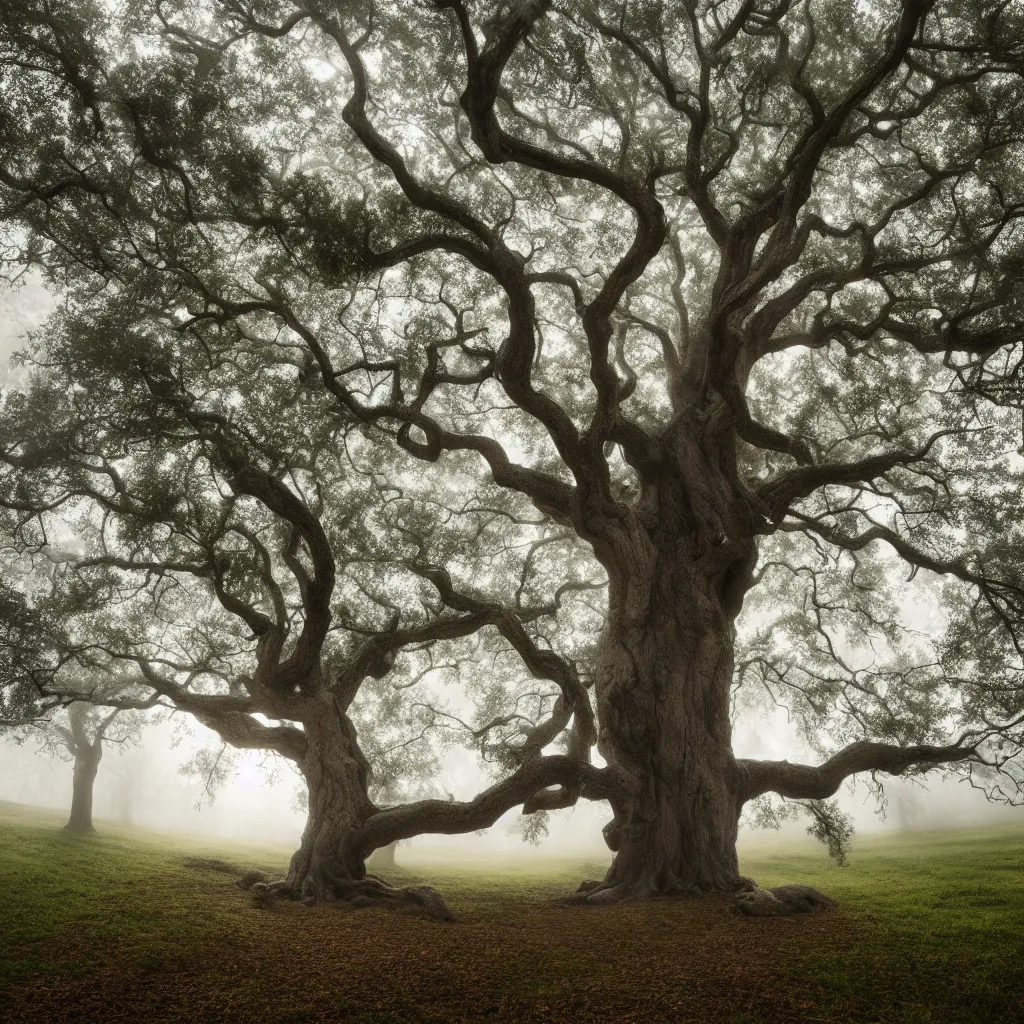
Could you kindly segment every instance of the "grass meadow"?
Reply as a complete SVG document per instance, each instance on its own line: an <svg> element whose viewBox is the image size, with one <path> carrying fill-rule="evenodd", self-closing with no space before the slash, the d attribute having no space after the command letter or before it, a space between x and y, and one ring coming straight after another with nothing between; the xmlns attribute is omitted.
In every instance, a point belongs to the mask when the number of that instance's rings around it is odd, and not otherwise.
<svg viewBox="0 0 1024 1024"><path fill-rule="evenodd" d="M742 848L742 869L762 883L810 882L840 900L840 909L826 914L773 920L735 918L716 900L665 900L600 908L567 907L555 901L604 865L557 858L475 864L408 862L392 880L427 881L441 890L459 921L443 925L406 912L283 903L261 910L223 874L185 866L187 856L214 857L274 872L284 871L290 849L181 838L99 822L96 836L69 836L56 813L0 802L0 1021L97 1021L393 1024L472 1021L761 1022L803 1021L911 1023L1024 1021L1024 825L965 831L899 833L859 839L846 868L834 867L818 844L753 837Z"/></svg>

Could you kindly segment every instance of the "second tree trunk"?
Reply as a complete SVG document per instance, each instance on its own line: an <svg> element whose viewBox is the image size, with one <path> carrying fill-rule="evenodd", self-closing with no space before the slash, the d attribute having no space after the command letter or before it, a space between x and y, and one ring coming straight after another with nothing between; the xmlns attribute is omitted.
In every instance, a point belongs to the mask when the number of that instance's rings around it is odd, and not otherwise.
<svg viewBox="0 0 1024 1024"><path fill-rule="evenodd" d="M102 753L102 741L98 739L91 744L77 746L75 752L72 802L70 815L66 827L69 832L86 833L95 831L92 819L94 785Z"/></svg>

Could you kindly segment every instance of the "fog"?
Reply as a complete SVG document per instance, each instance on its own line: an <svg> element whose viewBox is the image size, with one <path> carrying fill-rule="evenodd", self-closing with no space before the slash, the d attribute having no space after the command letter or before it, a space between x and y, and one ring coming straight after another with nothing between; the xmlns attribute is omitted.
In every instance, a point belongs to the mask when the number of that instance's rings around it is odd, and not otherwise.
<svg viewBox="0 0 1024 1024"><path fill-rule="evenodd" d="M297 802L302 781L286 760L253 752L241 754L230 778L214 793L205 792L205 779L181 770L199 750L219 747L215 734L180 717L148 727L138 745L107 744L95 786L95 813L99 829L105 820L190 835L288 845L298 843L305 817ZM884 786L889 804L879 816L875 798L863 784L845 785L836 796L843 810L854 817L858 834L897 829L967 828L1024 818L1024 809L994 805L963 781L944 779L938 771L921 783L889 778ZM403 844L398 859L443 856L466 860L489 857L544 858L555 856L607 856L600 830L611 814L606 804L582 801L576 809L551 814L549 833L537 846L524 843L519 831L520 814L514 810L485 832L460 836L422 836ZM0 799L65 811L71 804L72 763L40 750L39 741L30 737L19 745L9 738L0 740ZM773 716L746 714L736 723L735 744L737 756L815 760L781 710ZM439 786L459 799L471 799L485 783L471 753L456 748L445 759ZM746 827L741 838L755 844L776 835ZM802 837L806 822L785 824L782 836Z"/></svg>
<svg viewBox="0 0 1024 1024"><path fill-rule="evenodd" d="M52 307L52 300L37 278L27 278L13 288L0 280L0 386L6 386L16 379L18 371L10 367L10 357L24 342L29 332L39 327Z"/></svg>

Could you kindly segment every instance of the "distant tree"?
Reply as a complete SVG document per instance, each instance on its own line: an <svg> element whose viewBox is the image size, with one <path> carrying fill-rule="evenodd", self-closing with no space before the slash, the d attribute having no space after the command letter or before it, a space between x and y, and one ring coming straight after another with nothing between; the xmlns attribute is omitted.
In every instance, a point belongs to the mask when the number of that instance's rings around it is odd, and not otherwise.
<svg viewBox="0 0 1024 1024"><path fill-rule="evenodd" d="M121 743L136 741L144 721L138 712L156 701L131 699L120 687L111 688L105 675L77 679L69 689L63 683L59 634L46 614L47 594L54 584L53 554L19 550L15 536L6 533L2 566L4 577L0 584L0 732L19 742L38 740L44 752L71 757L74 766L71 809L67 830L78 833L95 832L92 819L94 785L106 740Z"/></svg>
<svg viewBox="0 0 1024 1024"><path fill-rule="evenodd" d="M74 702L68 706L65 714L54 716L35 727L45 739L50 749L61 748L73 759L73 788L70 815L65 829L75 833L95 832L93 821L93 802L95 782L103 752L104 741L112 738L119 742L126 740L132 727L121 709L101 709L84 702ZM119 724L121 728L119 736L114 731Z"/></svg>
<svg viewBox="0 0 1024 1024"><path fill-rule="evenodd" d="M1004 0L433 0L137 1L110 18L108 5L28 0L1 13L0 200L11 268L39 267L63 302L38 344L26 393L7 397L0 442L4 493L28 548L71 517L87 547L60 571L71 658L97 667L136 666L135 679L239 744L275 748L301 765L310 791L310 822L286 889L307 895L379 895L360 880L370 850L425 831L473 831L517 804L529 813L594 798L611 802L611 870L581 897L591 901L742 888L734 843L743 804L775 797L823 802L854 773L961 772L999 798L1017 799L1024 714L1021 412L1024 359L1024 9ZM463 721L499 779L474 800L375 806L352 715L380 680L390 700L435 657L450 667L423 678L482 687L473 721L435 699L401 701L392 720L430 733L442 719ZM730 711L754 694L788 705L823 760L815 766L734 757ZM759 908L814 905L813 893L784 893ZM501 687L519 660L533 681Z"/></svg>
<svg viewBox="0 0 1024 1024"><path fill-rule="evenodd" d="M364 859L375 849L425 830L460 832L483 828L552 779L596 770L565 755L541 755L569 722L566 701L546 680L583 690L574 665L550 651L562 602L601 584L563 584L546 600L517 576L494 587L507 587L507 607L461 586L437 562L459 558L463 575L486 582L491 564L511 542L524 572L560 539L540 521L519 519L498 493L474 492L457 476L428 500L395 485L412 462L327 412L321 398L275 365L238 365L230 355L213 368L204 353L190 370L179 362L159 384L150 365L98 343L90 318L51 324L50 342L84 343L95 357L86 389L78 390L85 362L33 374L22 390L6 395L2 427L10 531L31 574L47 581L30 603L46 641L42 691L49 700L131 708L159 705L189 712L233 746L270 750L295 762L306 780L309 819L301 846L279 891L314 899L328 895L386 902L413 900L441 918L450 913L436 894L423 890L392 890L365 876ZM377 806L420 789L436 736L466 737L498 767L520 769L468 804L430 798ZM462 679L479 704L471 720L440 691L445 681ZM222 387L232 413L198 411L211 386Z"/></svg>

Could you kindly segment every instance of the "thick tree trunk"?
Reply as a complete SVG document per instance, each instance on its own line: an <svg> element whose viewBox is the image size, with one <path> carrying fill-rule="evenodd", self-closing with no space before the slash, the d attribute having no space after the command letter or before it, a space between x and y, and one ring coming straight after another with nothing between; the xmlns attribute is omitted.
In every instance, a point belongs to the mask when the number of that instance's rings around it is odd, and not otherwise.
<svg viewBox="0 0 1024 1024"><path fill-rule="evenodd" d="M366 872L363 853L357 843L361 826L376 809L368 796L369 766L359 747L354 726L332 693L321 690L309 699L308 709L302 718L308 749L300 764L308 789L308 818L299 849L293 855L286 878L278 882L266 882L258 872L245 874L238 884L253 891L260 903L279 896L307 901L344 900L355 906L392 906L411 904L421 907L427 914L441 920L454 919L438 892L427 886L397 888Z"/></svg>
<svg viewBox="0 0 1024 1024"><path fill-rule="evenodd" d="M740 876L736 848L739 819L745 797L743 774L732 753L730 707L736 623L756 560L757 513L744 487L721 468L735 465L735 453L727 452L714 459L715 439L708 431L712 419L680 420L671 442L673 455L646 482L638 504L595 537L594 548L609 572L609 617L601 644L595 684L599 726L598 748L629 794L617 800L604 835L615 856L604 881L582 885L580 899L599 903L655 895L720 893L736 895L740 912L767 915L822 909L832 902L806 886L790 886L768 893Z"/></svg>
<svg viewBox="0 0 1024 1024"><path fill-rule="evenodd" d="M102 740L98 739L88 746L77 745L75 752L72 803L69 819L65 827L68 831L76 833L89 833L95 831L92 819L94 784L102 754Z"/></svg>
<svg viewBox="0 0 1024 1024"><path fill-rule="evenodd" d="M614 807L615 817L604 832L615 857L607 875L589 897L609 900L653 894L734 892L741 883L735 846L742 801L738 767L732 754L730 710L735 624L756 562L756 513L745 489L735 476L736 458L726 434L716 433L715 416L682 416L665 436L662 462L648 470L636 505L595 532L594 548L609 574L609 614L599 653L595 685L599 730L598 749L611 768L622 776L628 796Z"/></svg>
<svg viewBox="0 0 1024 1024"><path fill-rule="evenodd" d="M309 713L302 718L309 751L300 766L306 781L308 796L308 816L300 847L292 858L286 882L298 898L324 899L342 897L367 874L363 859L354 852L354 839L359 828L374 809L367 792L368 765L358 746L354 727L330 693L321 693L311 700Z"/></svg>
<svg viewBox="0 0 1024 1024"><path fill-rule="evenodd" d="M629 779L631 796L604 833L616 855L601 890L610 898L673 893L733 892L740 883L736 846L741 801L732 749L729 707L733 662L733 618L711 581L695 567L672 565L668 555L659 557L643 599L635 592L612 596L612 615L603 639L597 681L601 754Z"/></svg>

